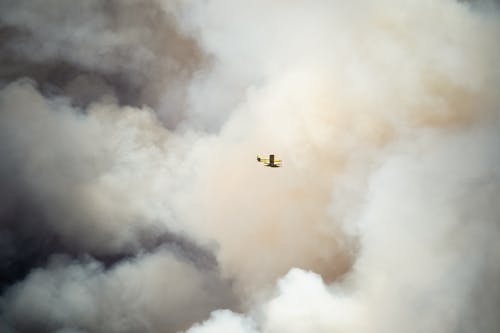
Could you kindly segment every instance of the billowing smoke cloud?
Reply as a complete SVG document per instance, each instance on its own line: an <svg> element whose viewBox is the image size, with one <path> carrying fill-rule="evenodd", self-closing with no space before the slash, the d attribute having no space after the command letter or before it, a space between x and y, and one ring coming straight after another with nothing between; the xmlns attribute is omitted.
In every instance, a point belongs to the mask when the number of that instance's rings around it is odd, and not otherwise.
<svg viewBox="0 0 500 333"><path fill-rule="evenodd" d="M123 264L107 272L95 261L87 261L74 263L64 258L53 258L46 269L33 271L23 284L14 287L5 294L8 305L4 314L7 324L22 332L53 331L69 327L92 332L128 332L174 330L184 328L196 318L203 319L206 315L206 309L227 305L231 298L229 285L222 284L216 275L212 272L196 270L192 265L176 258L164 250L151 255L141 256L130 262ZM160 289L163 295L157 294Z"/></svg>
<svg viewBox="0 0 500 333"><path fill-rule="evenodd" d="M453 332L496 332L500 324L498 316L500 292L497 282L500 271L498 263L500 228L498 221L499 208L496 199L499 195L500 177L497 165L500 159L497 126L484 125L479 129L448 135L433 133L418 143L418 149L410 153L398 153L388 158L372 178L358 224L362 247L358 260L347 277L337 283L328 286L319 274L296 269L291 270L279 283L275 294L245 317L227 312L214 312L210 320L187 331L189 333L225 331L229 324L232 332L414 332L430 331ZM404 144L401 148L416 147L413 142Z"/></svg>
<svg viewBox="0 0 500 333"><path fill-rule="evenodd" d="M500 71L498 67L500 24L498 6L491 2L369 0L353 3L334 1L151 1L68 3L62 1L4 2L0 7L2 88L0 92L1 270L0 329L13 332L356 332L498 332L500 258L499 190ZM253 160L256 153L275 152L285 161L283 169L264 168Z"/></svg>
<svg viewBox="0 0 500 333"><path fill-rule="evenodd" d="M144 104L153 106L162 119L172 126L183 118L181 109L186 99L187 81L203 61L203 55L191 38L179 33L175 26L175 19L164 10L161 3L153 0L127 1L110 1L93 0L79 3L72 3L65 1L3 1L0 5L3 37L0 72L6 81L20 76L28 76L37 79L45 93L71 96L74 103L85 105L107 95L113 95L122 103L140 106Z"/></svg>

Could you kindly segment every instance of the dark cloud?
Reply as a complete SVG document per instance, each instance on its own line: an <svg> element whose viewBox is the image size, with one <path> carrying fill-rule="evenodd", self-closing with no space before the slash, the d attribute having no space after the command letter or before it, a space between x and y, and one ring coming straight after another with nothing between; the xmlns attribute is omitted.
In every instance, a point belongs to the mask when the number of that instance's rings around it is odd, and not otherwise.
<svg viewBox="0 0 500 333"><path fill-rule="evenodd" d="M23 77L29 77L37 81L43 93L70 96L76 104L83 106L105 95L114 95L122 104L138 106L145 104L154 107L168 126L173 127L181 119L185 102L186 83L201 65L204 56L194 41L180 32L173 17L156 1L105 1L94 0L83 3L69 3L65 1L3 1L0 6L0 77L4 82Z"/></svg>
<svg viewBox="0 0 500 333"><path fill-rule="evenodd" d="M154 162L164 160L163 144L169 132L160 125L153 111L119 107L113 102L92 105L87 108L76 108L68 97L43 96L31 80L22 80L5 86L0 92L0 153L3 157L0 172L0 235L0 260L2 299L2 323L15 331L23 332L46 331L75 327L92 331L135 331L169 329L185 329L195 320L206 318L212 310L221 307L237 308L238 304L229 280L222 277L212 247L199 245L183 231L170 231L169 225L175 222L171 216L154 212L154 205L159 200L150 198L151 184L161 180L167 189L171 175L165 167L157 168ZM75 313L68 309L69 321L58 321L66 306L65 292L55 299L40 299L25 303L27 299L47 288L56 290L60 283L72 285L73 272L81 283L93 279L120 286L129 275L115 272L129 271L122 267L128 267L139 275L130 276L130 283L138 283L150 274L165 282L144 287L151 298L133 317L121 326L119 317L108 324L100 317L92 317L89 322L75 322L76 317L93 312L94 305ZM117 288L107 296L94 290L86 291L92 302L99 302L98 297L105 297L110 303L110 311L123 311L122 316L131 316L134 308L121 308L121 289ZM135 175L143 162L150 164L152 172L146 175L149 185ZM163 293L181 287L181 292L171 299L164 299ZM159 258L161 270L148 266L148 258ZM49 306L48 312L37 312L45 305ZM116 181L125 185L121 190L115 187ZM127 139L131 129L138 132ZM51 268L55 259L57 263L57 271ZM149 208L145 212L140 205L147 204ZM159 319L143 317L150 313ZM98 289L107 288L96 281ZM67 297L73 297L70 290Z"/></svg>
<svg viewBox="0 0 500 333"><path fill-rule="evenodd" d="M211 311L220 307L234 307L236 303L229 282L221 280L216 271L210 270L198 270L189 263L165 250L159 250L152 254L144 254L116 265L110 269L106 269L99 263L92 259L72 260L65 256L52 256L46 267L33 270L23 283L13 286L3 297L0 307L1 319L4 325L17 332L53 332L65 329L89 332L114 332L175 331L189 327L193 320L201 320L207 317Z"/></svg>

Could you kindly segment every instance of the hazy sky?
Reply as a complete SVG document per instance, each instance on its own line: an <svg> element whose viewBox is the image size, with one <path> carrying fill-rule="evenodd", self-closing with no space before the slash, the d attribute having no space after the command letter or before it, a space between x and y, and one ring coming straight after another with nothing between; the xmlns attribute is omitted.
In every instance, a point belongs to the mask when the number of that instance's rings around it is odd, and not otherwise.
<svg viewBox="0 0 500 333"><path fill-rule="evenodd" d="M76 332L293 333L500 332L500 93L500 7L496 1L367 0L359 1L321 0L230 0L184 1L168 0L0 1L0 332ZM283 168L265 168L254 159L259 154L274 153L283 160Z"/></svg>

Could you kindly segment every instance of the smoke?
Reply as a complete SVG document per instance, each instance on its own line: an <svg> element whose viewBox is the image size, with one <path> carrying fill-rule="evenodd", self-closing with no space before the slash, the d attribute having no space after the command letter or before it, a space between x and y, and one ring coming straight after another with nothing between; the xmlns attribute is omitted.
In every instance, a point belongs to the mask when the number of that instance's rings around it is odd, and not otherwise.
<svg viewBox="0 0 500 333"><path fill-rule="evenodd" d="M75 104L86 105L108 95L113 95L123 104L141 106L145 104L154 107L160 118L172 127L183 118L181 110L186 98L186 88L190 78L203 61L203 55L191 38L179 33L175 26L175 19L164 10L160 2L152 0L140 1L107 1L93 0L82 3L70 3L66 1L8 1L0 3L3 41L1 47L2 64L0 71L3 80L11 80L21 76L29 76L40 82L42 90L46 93L70 96Z"/></svg>
<svg viewBox="0 0 500 333"><path fill-rule="evenodd" d="M498 221L499 208L496 202L499 193L500 177L497 166L499 161L497 126L483 126L479 129L445 135L434 133L423 142L419 142L420 149L410 153L399 153L388 158L372 176L368 189L368 194L358 224L362 247L355 265L345 279L329 285L316 273L293 269L279 281L275 294L252 310L249 316L242 318L238 315L214 313L212 319L186 332L224 331L228 321L240 322L233 332L253 332L258 322L259 332L417 332L430 331L453 332L496 332L499 326L498 305L500 289L497 285L500 268L498 264L500 228ZM415 148L415 142L404 144Z"/></svg>
<svg viewBox="0 0 500 333"><path fill-rule="evenodd" d="M214 273L196 270L192 266L163 250L154 254L140 257L106 272L97 262L91 261L73 263L65 258L53 258L45 269L33 271L23 284L14 287L6 293L6 301L9 305L4 314L6 321L19 331L26 332L46 331L50 332L65 328L77 328L81 330L93 332L116 332L161 331L167 328L174 330L185 327L196 318L203 319L207 308L215 308L226 305L231 299L229 286L222 284ZM162 295L157 294L158 290L162 290ZM26 321L26 314L31 315Z"/></svg>
<svg viewBox="0 0 500 333"><path fill-rule="evenodd" d="M500 29L498 5L492 2L366 0L361 2L319 1L107 1L93 1L76 4L58 1L0 3L1 64L0 117L0 227L1 271L0 329L9 332L372 332L496 332L499 328L499 210L496 203L500 189L498 166L500 142L498 44ZM276 153L283 161L283 169L264 168L254 161L254 154Z"/></svg>

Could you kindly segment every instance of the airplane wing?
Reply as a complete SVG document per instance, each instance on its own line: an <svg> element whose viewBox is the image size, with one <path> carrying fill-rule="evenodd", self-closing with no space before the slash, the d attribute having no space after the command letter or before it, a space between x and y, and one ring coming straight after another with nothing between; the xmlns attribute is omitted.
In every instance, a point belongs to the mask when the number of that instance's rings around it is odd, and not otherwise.
<svg viewBox="0 0 500 333"><path fill-rule="evenodd" d="M281 166L282 164L282 160L280 159L276 159L275 160L274 155L270 155L270 157L268 158L264 158L259 155L257 155L257 159L259 162L264 164L268 166L270 165L274 165Z"/></svg>

